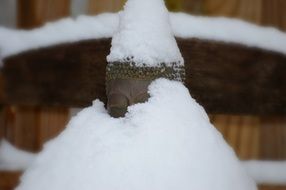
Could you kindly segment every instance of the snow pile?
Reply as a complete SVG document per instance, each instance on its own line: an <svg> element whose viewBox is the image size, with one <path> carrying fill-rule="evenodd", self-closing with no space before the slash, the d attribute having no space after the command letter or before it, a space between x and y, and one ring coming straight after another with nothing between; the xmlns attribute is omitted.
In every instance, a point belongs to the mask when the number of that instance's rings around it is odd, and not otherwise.
<svg viewBox="0 0 286 190"><path fill-rule="evenodd" d="M76 19L69 18L48 24L43 27L29 31L23 30L13 30L0 27L0 60L8 56L32 49L69 42L74 42L88 39L111 38L116 31L118 30L119 20L118 14L102 14L97 16L81 16ZM262 48L268 50L275 51L286 54L286 34L274 28L257 26L240 20L225 18L220 18L202 17L194 16L182 13L171 13L170 15L171 27L176 37L187 38L196 38L221 41L235 43L243 44L247 46ZM140 34L144 33L143 30ZM158 31L159 29L154 28Z"/></svg>
<svg viewBox="0 0 286 190"><path fill-rule="evenodd" d="M60 20L53 23L49 23L44 26L40 28L28 31L29 30L15 30L3 28L0 27L0 59L10 55L16 54L26 50L58 44L68 42L73 42L87 39L110 38L118 26L118 19L117 15L113 14L109 14L105 13L107 14L102 14L95 17L81 16L76 19L69 18Z"/></svg>
<svg viewBox="0 0 286 190"><path fill-rule="evenodd" d="M280 185L286 185L286 161L248 161L243 163L247 171L253 178L257 183L261 184Z"/></svg>
<svg viewBox="0 0 286 190"><path fill-rule="evenodd" d="M117 33L113 36L111 52L107 58L108 62L127 62L125 61L136 63L138 67L144 65L151 66L158 66L158 64L165 63L167 66L171 63L177 63L182 66L184 62L176 42L172 30L170 26L169 13L165 5L163 0L128 0L124 8L124 11L120 13L119 29Z"/></svg>
<svg viewBox="0 0 286 190"><path fill-rule="evenodd" d="M0 170L16 171L19 170L25 170L30 166L33 161L35 157L35 154L29 153L18 149L14 147L6 141L5 140L1 140L3 141L0 144Z"/></svg>
<svg viewBox="0 0 286 190"><path fill-rule="evenodd" d="M275 51L286 54L286 33L282 32L275 28L271 27L263 27L259 26L240 20L236 19L232 19L221 17L209 17L193 16L188 14L180 13L171 13L171 22L173 30L174 30L175 36L183 38L195 38L235 43L246 45L246 46L257 47L268 50Z"/></svg>
<svg viewBox="0 0 286 190"><path fill-rule="evenodd" d="M148 102L131 106L125 118L116 119L109 116L102 103L97 100L91 107L85 109L72 119L63 133L45 146L44 151L40 153L36 160L23 176L21 185L16 190L61 190L65 189L74 190L135 190L191 190L243 190L252 190L256 189L254 182L249 178L232 150L225 142L220 134L211 124L203 108L193 99L182 83L162 79L158 79L149 86L150 98Z"/></svg>

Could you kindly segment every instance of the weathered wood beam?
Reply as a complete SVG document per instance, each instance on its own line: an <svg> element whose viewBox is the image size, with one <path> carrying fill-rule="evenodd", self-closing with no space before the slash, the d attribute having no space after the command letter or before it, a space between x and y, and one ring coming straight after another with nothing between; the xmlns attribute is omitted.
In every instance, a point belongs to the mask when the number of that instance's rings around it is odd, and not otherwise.
<svg viewBox="0 0 286 190"><path fill-rule="evenodd" d="M3 190L11 190L15 188L18 184L19 183L19 179L21 175L22 172L16 172L0 171L0 189Z"/></svg>
<svg viewBox="0 0 286 190"><path fill-rule="evenodd" d="M44 24L48 21L53 21L63 17L69 16L70 10L70 0L17 0L17 24L18 28L22 28L29 29L33 28L38 27Z"/></svg>
<svg viewBox="0 0 286 190"><path fill-rule="evenodd" d="M186 85L190 90L193 97L206 108L207 112L212 113L243 114L254 114L258 115L271 114L286 114L286 56L278 53L263 50L240 45L220 42L194 39L177 39L178 43L186 62L187 78ZM55 46L26 52L6 59L3 71L5 86L4 102L8 104L27 105L42 105L81 106L79 107L90 105L93 99L98 98L106 102L105 89L105 77L106 57L110 50L111 39L102 39L100 40L93 40L70 43Z"/></svg>

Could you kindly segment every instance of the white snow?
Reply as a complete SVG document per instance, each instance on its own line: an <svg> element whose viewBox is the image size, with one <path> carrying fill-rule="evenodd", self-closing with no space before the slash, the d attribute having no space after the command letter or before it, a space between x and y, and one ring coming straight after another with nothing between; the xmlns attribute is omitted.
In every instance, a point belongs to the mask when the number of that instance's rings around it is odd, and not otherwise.
<svg viewBox="0 0 286 190"><path fill-rule="evenodd" d="M259 184L279 185L286 185L286 161L247 161L243 163L245 167L250 176L252 176L255 181Z"/></svg>
<svg viewBox="0 0 286 190"><path fill-rule="evenodd" d="M275 51L286 54L286 33L282 32L275 28L271 27L263 27L259 26L237 19L231 19L223 17L206 17L194 16L183 13L171 13L171 21L174 32L177 37L185 38L196 37L194 38L213 40L236 43L245 45L253 47L257 47L268 50Z"/></svg>
<svg viewBox="0 0 286 190"><path fill-rule="evenodd" d="M34 159L36 155L31 153L26 152L18 149L13 146L5 140L2 140L0 143L0 170L10 171L14 171L25 170L30 166Z"/></svg>
<svg viewBox="0 0 286 190"><path fill-rule="evenodd" d="M182 83L159 78L149 86L150 98L147 103L137 104L129 107L127 115L119 119L111 118L100 101L96 100L91 107L85 109L72 119L63 133L52 141L46 144L44 149L21 179L21 183L17 190L61 190L65 189L72 190L148 190L228 190L252 190L256 189L254 182L246 173L239 160L220 134L210 123L207 115L204 110L190 95L188 90Z"/></svg>
<svg viewBox="0 0 286 190"><path fill-rule="evenodd" d="M178 65L183 65L184 61L178 47L172 30L170 24L169 13L165 5L164 0L128 0L123 11L119 15L120 18L118 31L113 37L111 51L107 59L108 62L130 62L134 63L138 66L143 66L143 64L147 66L159 66L162 62L168 66L174 63Z"/></svg>
<svg viewBox="0 0 286 190"><path fill-rule="evenodd" d="M112 36L118 25L115 21L119 18L114 14L102 14L95 17L81 16L75 19L69 18L63 19L53 23L49 23L44 26L40 28L28 31L26 30L15 30L3 28L0 27L0 59L10 55L16 54L26 50L39 48L62 43L69 42L74 42L79 40L92 39L105 38L109 38Z"/></svg>
<svg viewBox="0 0 286 190"><path fill-rule="evenodd" d="M7 29L3 27L0 27L0 60L8 56L16 54L28 50L68 42L74 42L87 39L110 38L118 30L119 20L118 14L110 14L112 13L95 16L81 16L76 19L69 18L48 24L43 27L29 31ZM194 16L182 13L171 13L170 18L172 30L176 37L187 38L196 38L214 40L242 44L247 46L263 48L264 49L286 54L286 34L274 28L257 26L240 20L225 18L220 18L202 17Z"/></svg>

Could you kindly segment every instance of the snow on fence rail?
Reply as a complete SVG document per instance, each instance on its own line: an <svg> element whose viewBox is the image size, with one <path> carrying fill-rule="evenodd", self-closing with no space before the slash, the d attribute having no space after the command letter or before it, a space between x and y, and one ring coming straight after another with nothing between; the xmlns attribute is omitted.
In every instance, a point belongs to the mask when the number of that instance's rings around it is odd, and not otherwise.
<svg viewBox="0 0 286 190"><path fill-rule="evenodd" d="M0 59L9 56L25 51L58 44L70 42L74 42L83 40L92 39L111 38L118 27L119 19L117 13L107 13L96 16L80 16L76 19L68 18L47 24L43 27L31 30L13 30L1 27L0 28ZM207 40L213 40L233 43L237 43L252 47L256 47L285 54L286 54L286 34L274 28L258 26L247 22L236 19L232 19L220 17L204 17L194 16L183 13L170 13L171 26L175 36L179 38L197 38Z"/></svg>

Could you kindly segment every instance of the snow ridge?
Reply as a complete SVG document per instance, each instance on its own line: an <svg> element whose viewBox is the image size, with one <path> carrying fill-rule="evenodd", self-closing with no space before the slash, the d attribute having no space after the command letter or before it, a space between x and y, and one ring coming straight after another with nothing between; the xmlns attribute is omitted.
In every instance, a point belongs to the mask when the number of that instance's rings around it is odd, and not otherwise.
<svg viewBox="0 0 286 190"><path fill-rule="evenodd" d="M119 15L120 18L118 32L113 36L112 43L111 52L107 58L107 62L131 62L136 64L136 66L159 66L163 63L170 67L172 63L177 63L178 66L181 66L185 63L178 47L172 30L170 26L169 12L168 11L163 0L128 0L123 11Z"/></svg>
<svg viewBox="0 0 286 190"><path fill-rule="evenodd" d="M166 79L158 79L152 83L149 88L150 98L148 102L131 106L125 118L116 119L109 116L102 103L97 100L91 107L85 109L72 119L65 130L58 137L46 144L44 150L40 153L31 167L27 170L22 178L22 183L16 190L61 190L65 189L74 190L80 189L85 190L163 190L205 190L209 189L216 190L256 190L255 183L247 174L231 148L227 145L220 134L210 123L207 115L202 107L191 97L187 88L180 82L171 81Z"/></svg>
<svg viewBox="0 0 286 190"><path fill-rule="evenodd" d="M16 30L0 27L0 60L6 57L20 53L24 51L45 47L62 43L74 42L82 40L105 38L112 38L118 29L119 23L119 17L117 13L107 13L96 16L81 16L75 19L69 18L47 24L40 28L32 30ZM185 38L195 38L213 40L242 44L248 46L261 48L266 50L278 52L286 55L286 33L280 31L272 27L261 27L241 20L218 17L204 17L194 16L183 13L170 13L170 19L172 31L176 37Z"/></svg>

